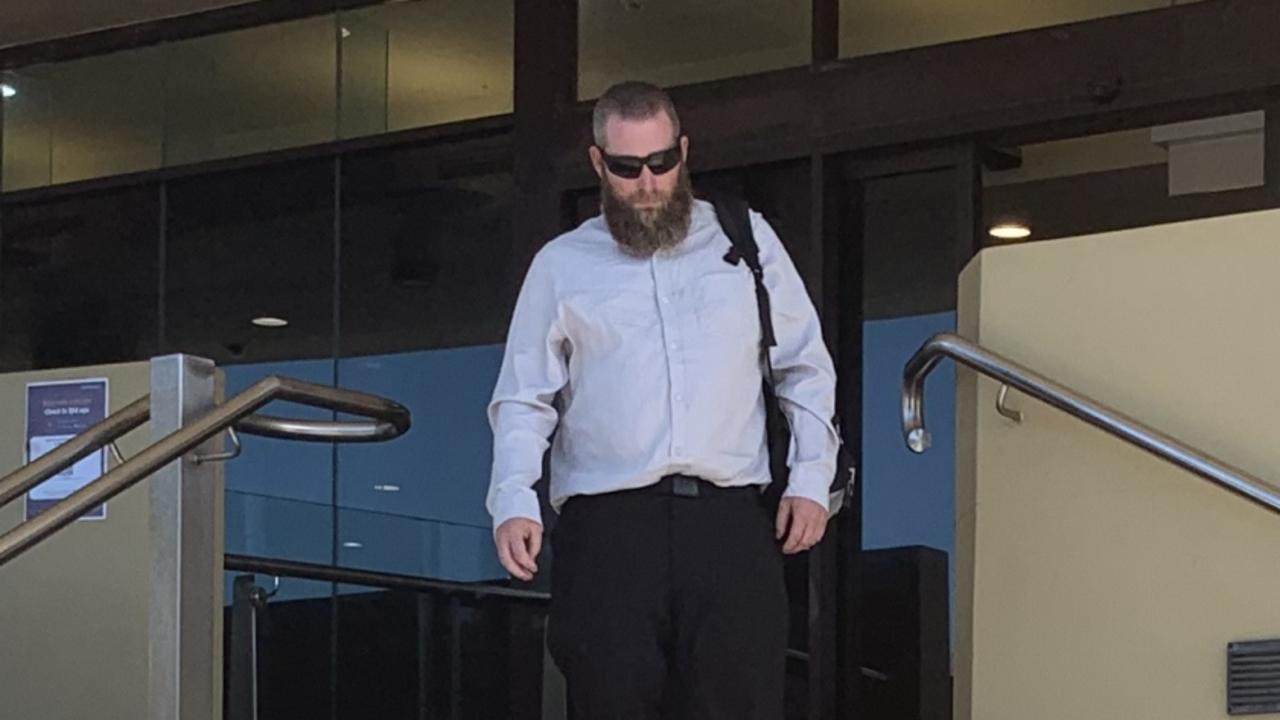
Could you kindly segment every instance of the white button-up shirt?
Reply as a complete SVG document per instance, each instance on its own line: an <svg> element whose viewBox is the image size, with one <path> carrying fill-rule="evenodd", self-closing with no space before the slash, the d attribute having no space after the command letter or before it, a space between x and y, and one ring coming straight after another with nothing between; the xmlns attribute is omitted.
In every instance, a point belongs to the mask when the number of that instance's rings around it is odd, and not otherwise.
<svg viewBox="0 0 1280 720"><path fill-rule="evenodd" d="M494 435L494 459L487 505L496 526L515 516L542 521L533 486L542 474L544 457L552 431L550 497L557 510L569 497L645 487L674 472L695 476L724 487L770 483L759 345L761 336L753 280L744 262L732 266L723 259L731 245L708 203L695 200L688 237L677 247L641 260L621 252L600 215L547 244L532 261L515 308L500 374L488 412ZM750 218L770 294L777 345L772 351L777 393L792 430L788 496L805 497L826 507L836 462L837 436L832 426L835 374L816 313L796 269L771 226L754 211Z"/></svg>

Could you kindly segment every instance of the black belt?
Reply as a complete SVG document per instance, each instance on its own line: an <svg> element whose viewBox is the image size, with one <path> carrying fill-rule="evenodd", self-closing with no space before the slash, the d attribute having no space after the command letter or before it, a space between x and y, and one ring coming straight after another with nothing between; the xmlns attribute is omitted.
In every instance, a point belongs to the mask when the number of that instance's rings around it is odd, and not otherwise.
<svg viewBox="0 0 1280 720"><path fill-rule="evenodd" d="M760 487L752 486L722 487L700 478L681 474L674 474L665 476L655 484L639 489L646 494L653 494L692 498L752 494L758 496L760 492Z"/></svg>

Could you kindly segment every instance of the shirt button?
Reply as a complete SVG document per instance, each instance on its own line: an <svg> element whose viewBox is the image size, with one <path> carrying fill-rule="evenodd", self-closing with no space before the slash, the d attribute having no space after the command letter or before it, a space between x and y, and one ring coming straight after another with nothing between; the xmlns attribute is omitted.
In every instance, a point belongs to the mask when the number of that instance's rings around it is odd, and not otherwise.
<svg viewBox="0 0 1280 720"><path fill-rule="evenodd" d="M683 395L681 394L676 394L674 399L678 402L682 402L683 400Z"/></svg>
<svg viewBox="0 0 1280 720"><path fill-rule="evenodd" d="M661 302L665 304L669 304L670 300L668 296L662 296L661 298Z"/></svg>
<svg viewBox="0 0 1280 720"><path fill-rule="evenodd" d="M672 343L669 343L669 347L672 351L678 348L678 343L674 342L670 342Z"/></svg>
<svg viewBox="0 0 1280 720"><path fill-rule="evenodd" d="M673 451L675 455L683 455L684 451L683 447L679 446L673 447Z"/></svg>

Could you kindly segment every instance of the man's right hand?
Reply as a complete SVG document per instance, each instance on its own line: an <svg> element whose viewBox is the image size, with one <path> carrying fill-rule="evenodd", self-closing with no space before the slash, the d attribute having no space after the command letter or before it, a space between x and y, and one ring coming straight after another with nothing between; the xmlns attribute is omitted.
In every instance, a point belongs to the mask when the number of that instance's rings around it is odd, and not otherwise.
<svg viewBox="0 0 1280 720"><path fill-rule="evenodd" d="M526 518L513 518L501 524L495 532L495 541L500 562L511 575L523 581L530 581L537 571L536 558L541 548L543 531L543 525Z"/></svg>

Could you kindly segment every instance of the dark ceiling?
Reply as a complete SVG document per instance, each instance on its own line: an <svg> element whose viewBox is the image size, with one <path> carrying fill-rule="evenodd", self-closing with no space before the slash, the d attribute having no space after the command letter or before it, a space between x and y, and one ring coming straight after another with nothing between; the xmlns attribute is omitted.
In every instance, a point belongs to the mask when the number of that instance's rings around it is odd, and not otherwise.
<svg viewBox="0 0 1280 720"><path fill-rule="evenodd" d="M0 26L0 47L19 45L166 18L245 3L248 0L50 0L43 2L15 0L4 4Z"/></svg>

